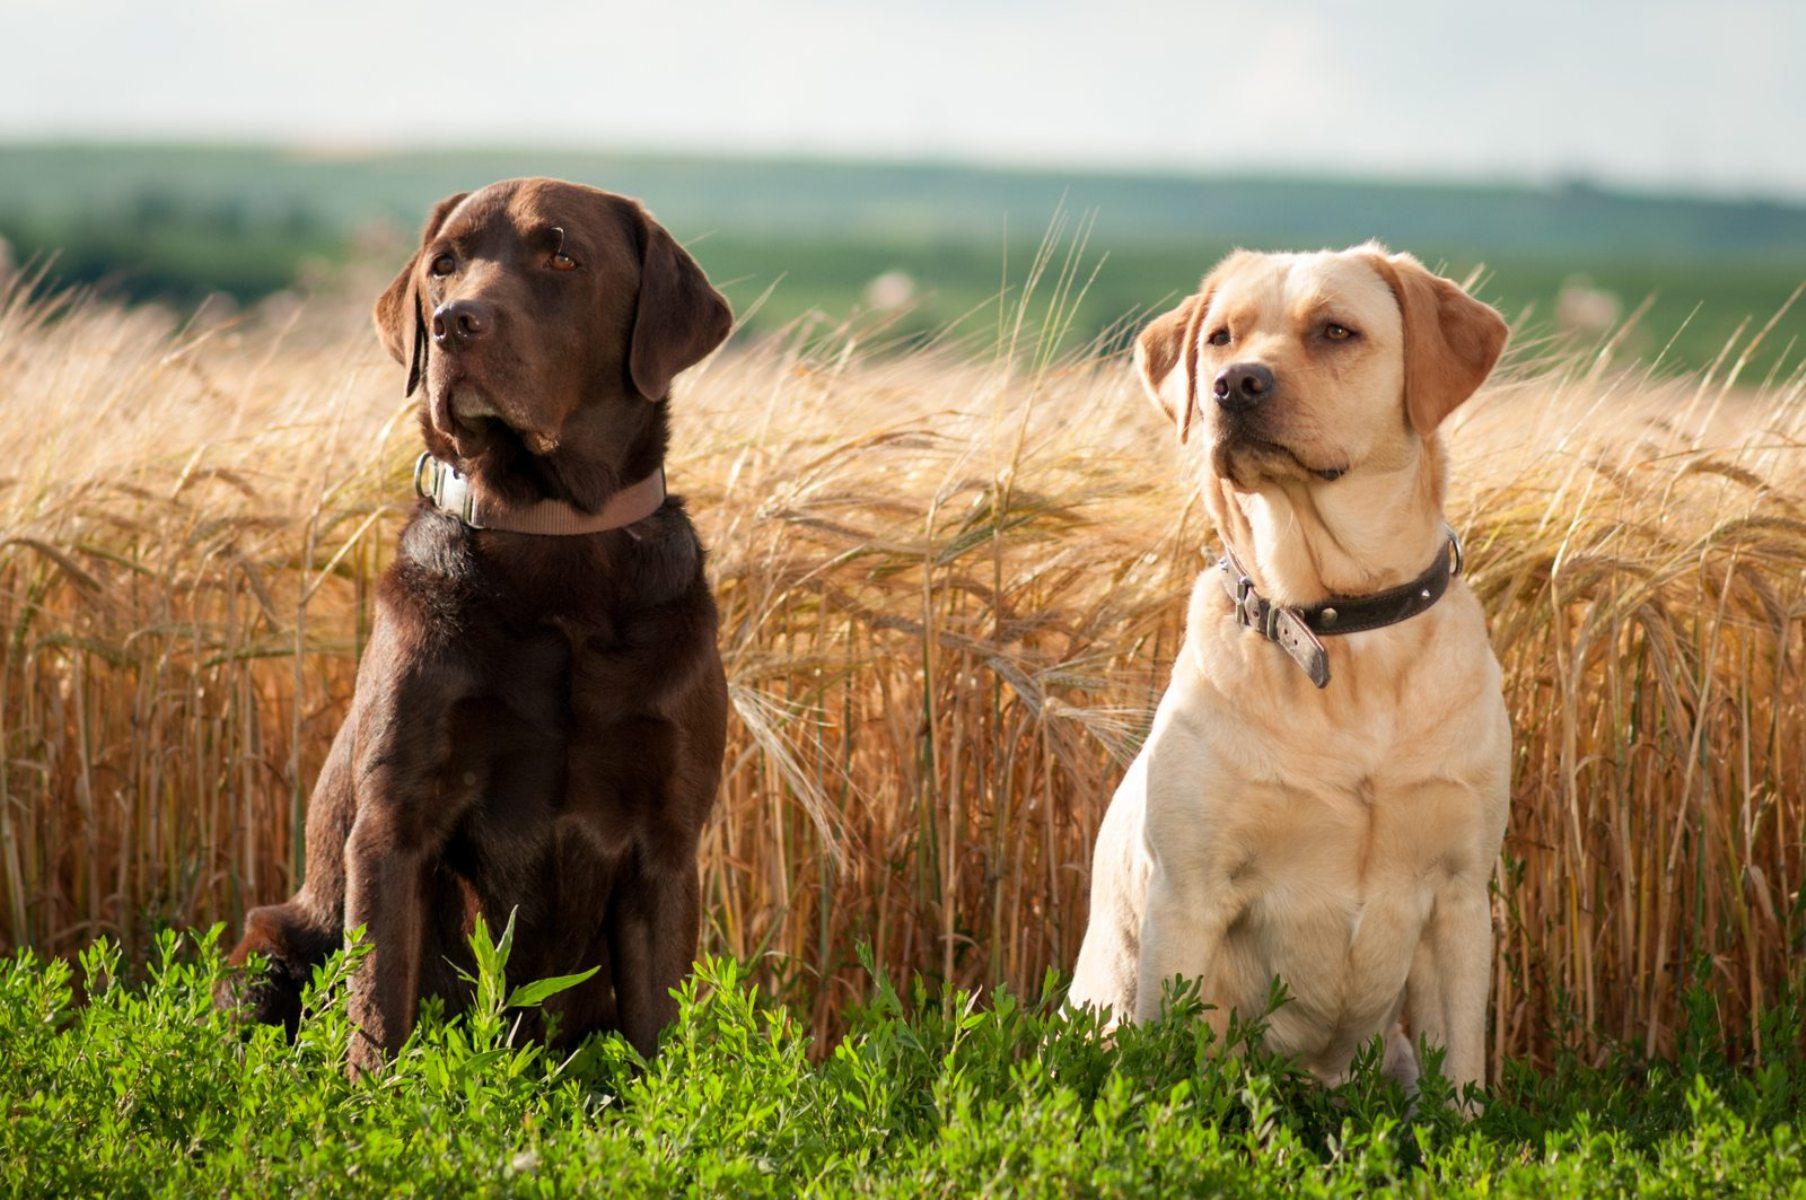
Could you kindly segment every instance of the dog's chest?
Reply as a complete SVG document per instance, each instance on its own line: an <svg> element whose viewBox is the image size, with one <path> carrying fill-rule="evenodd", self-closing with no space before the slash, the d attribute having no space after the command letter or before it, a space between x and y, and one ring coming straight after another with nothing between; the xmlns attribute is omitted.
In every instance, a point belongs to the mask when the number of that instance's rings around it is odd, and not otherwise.
<svg viewBox="0 0 1806 1200"><path fill-rule="evenodd" d="M632 631L611 623L567 628L570 650L566 705L569 732L566 751L567 768L560 808L561 821L588 823L590 836L610 845L611 853L626 846L657 814L676 761L675 727L657 702L662 682L631 647Z"/></svg>
<svg viewBox="0 0 1806 1200"><path fill-rule="evenodd" d="M1275 976L1284 981L1299 1016L1310 1015L1312 1029L1366 1036L1395 1008L1438 892L1470 863L1481 803L1469 789L1442 782L1403 785L1363 780L1351 787L1312 793L1248 793L1226 825L1222 845L1231 851L1228 885L1237 912L1229 927L1231 958L1250 966L1242 987L1264 989Z"/></svg>
<svg viewBox="0 0 1806 1200"><path fill-rule="evenodd" d="M493 640L485 663L488 684L465 733L469 741L454 753L478 756L487 763L488 807L504 806L515 823L533 814L605 817L614 815L610 801L622 798L660 761L656 720L647 719L648 700L656 682L636 673L634 659L617 624L606 620L559 620Z"/></svg>

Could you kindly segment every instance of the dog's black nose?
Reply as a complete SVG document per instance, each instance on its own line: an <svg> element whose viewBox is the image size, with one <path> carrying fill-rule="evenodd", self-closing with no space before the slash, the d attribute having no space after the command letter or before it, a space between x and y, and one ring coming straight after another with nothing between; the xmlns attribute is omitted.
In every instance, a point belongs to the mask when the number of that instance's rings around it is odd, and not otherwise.
<svg viewBox="0 0 1806 1200"><path fill-rule="evenodd" d="M433 315L432 330L435 343L443 347L453 348L479 339L488 331L493 322L487 307L476 300L461 299L438 306Z"/></svg>
<svg viewBox="0 0 1806 1200"><path fill-rule="evenodd" d="M1242 412L1252 408L1271 393L1275 385L1273 373L1267 366L1257 363L1239 363L1227 367L1216 377L1213 391L1219 405L1229 412Z"/></svg>

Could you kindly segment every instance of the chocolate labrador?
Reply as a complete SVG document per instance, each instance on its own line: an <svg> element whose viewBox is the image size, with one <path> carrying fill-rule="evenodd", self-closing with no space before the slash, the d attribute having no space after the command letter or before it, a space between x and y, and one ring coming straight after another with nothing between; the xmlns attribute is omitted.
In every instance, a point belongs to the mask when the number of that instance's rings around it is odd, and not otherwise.
<svg viewBox="0 0 1806 1200"><path fill-rule="evenodd" d="M693 961L699 922L698 840L722 773L727 696L702 548L681 501L663 492L671 379L725 340L732 313L692 258L632 199L552 179L521 179L444 199L430 213L419 250L375 304L375 324L386 347L407 369L425 444L414 482L421 498L377 591L376 616L350 708L316 784L306 818L306 881L290 901L250 911L233 963L257 952L270 967L237 998L259 1020L295 1026L309 972L360 925L370 948L350 986L353 1072L370 1068L407 1039L422 996L440 996L452 1012L467 1002L468 936L479 913L496 929L514 915L513 982L600 968L591 979L547 1003L561 1041L616 1028L647 1055L676 1008L670 993Z"/></svg>

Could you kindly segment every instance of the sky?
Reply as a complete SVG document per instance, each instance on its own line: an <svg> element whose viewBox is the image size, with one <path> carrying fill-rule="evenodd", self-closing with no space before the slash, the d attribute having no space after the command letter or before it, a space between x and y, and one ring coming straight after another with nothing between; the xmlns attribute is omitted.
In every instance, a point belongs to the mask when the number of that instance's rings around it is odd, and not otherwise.
<svg viewBox="0 0 1806 1200"><path fill-rule="evenodd" d="M1126 0L1111 4L1040 0L642 0L638 3L506 0L312 0L302 5L213 0L0 0L0 137L101 137L272 140L355 147L530 143L604 149L929 159L1085 167L1543 181L1574 176L1621 186L1806 200L1806 0L1471 2L1464 0Z"/></svg>

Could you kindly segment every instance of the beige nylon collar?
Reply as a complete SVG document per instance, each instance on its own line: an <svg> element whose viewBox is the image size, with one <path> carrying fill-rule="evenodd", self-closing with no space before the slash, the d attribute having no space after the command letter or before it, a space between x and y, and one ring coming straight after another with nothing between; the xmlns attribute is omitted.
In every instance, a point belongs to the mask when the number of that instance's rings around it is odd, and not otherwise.
<svg viewBox="0 0 1806 1200"><path fill-rule="evenodd" d="M585 513L565 501L543 500L524 506L509 506L492 497L481 495L471 479L451 465L424 452L415 463L414 482L416 493L442 511L459 518L467 527L516 533L555 536L583 535L622 528L657 513L666 499L666 486L663 468L617 491L597 513Z"/></svg>

